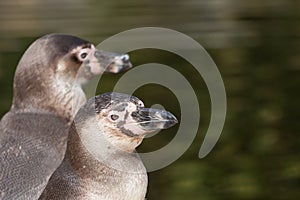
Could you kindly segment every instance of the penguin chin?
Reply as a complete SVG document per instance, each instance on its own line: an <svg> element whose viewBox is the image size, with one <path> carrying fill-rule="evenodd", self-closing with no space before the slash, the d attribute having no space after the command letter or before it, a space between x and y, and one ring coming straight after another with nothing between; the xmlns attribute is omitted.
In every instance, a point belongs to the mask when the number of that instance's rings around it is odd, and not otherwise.
<svg viewBox="0 0 300 200"><path fill-rule="evenodd" d="M103 73L104 71L103 69L98 66L94 66L89 64L83 63L80 67L76 75L76 79L75 82L81 85L85 85L94 77L98 75Z"/></svg>
<svg viewBox="0 0 300 200"><path fill-rule="evenodd" d="M104 73L104 70L102 66L100 66L100 63L92 63L87 66L86 67L88 70L90 75L93 76L99 75Z"/></svg>

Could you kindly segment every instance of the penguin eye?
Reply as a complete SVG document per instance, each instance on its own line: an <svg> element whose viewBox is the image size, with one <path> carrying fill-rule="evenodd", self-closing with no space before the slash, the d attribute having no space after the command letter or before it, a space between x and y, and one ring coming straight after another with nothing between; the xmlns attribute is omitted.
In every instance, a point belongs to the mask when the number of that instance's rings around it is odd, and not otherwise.
<svg viewBox="0 0 300 200"><path fill-rule="evenodd" d="M144 107L144 106L143 102L137 102L137 106L140 107Z"/></svg>
<svg viewBox="0 0 300 200"><path fill-rule="evenodd" d="M84 49L82 49L78 54L78 58L80 61L84 61L88 56L88 54L91 52L89 50L91 49L86 48Z"/></svg>
<svg viewBox="0 0 300 200"><path fill-rule="evenodd" d="M88 54L87 53L83 53L79 56L83 59L85 59L86 58Z"/></svg>
<svg viewBox="0 0 300 200"><path fill-rule="evenodd" d="M117 120L119 117L120 116L116 115L112 114L110 117L113 121Z"/></svg>

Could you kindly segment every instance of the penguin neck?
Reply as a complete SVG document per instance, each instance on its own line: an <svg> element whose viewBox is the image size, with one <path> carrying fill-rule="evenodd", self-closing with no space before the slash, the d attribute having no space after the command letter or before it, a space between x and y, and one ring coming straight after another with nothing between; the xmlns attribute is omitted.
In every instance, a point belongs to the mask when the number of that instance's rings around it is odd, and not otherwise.
<svg viewBox="0 0 300 200"><path fill-rule="evenodd" d="M103 173L103 170L112 172L117 173L122 173L145 174L146 170L139 156L135 151L131 152L124 151L112 146L107 142L105 138L101 137L93 138L86 137L83 135L93 135L91 136L101 135L101 133L90 129L89 133L84 134L80 133L78 134L75 126L72 126L69 136L67 148L66 157L65 158L75 171L87 170L91 172L87 174L83 173L82 172L83 176L88 176L88 174L99 174Z"/></svg>
<svg viewBox="0 0 300 200"><path fill-rule="evenodd" d="M64 118L70 123L73 119L73 118L79 109L86 101L86 97L84 93L80 84L75 84L70 80L66 81L55 77L51 77L51 81L47 83L35 83L36 86L28 84L26 88L22 87L21 88L15 87L15 93L11 110L17 112L32 112L53 114L58 115ZM31 90L33 87L36 91Z"/></svg>
<svg viewBox="0 0 300 200"><path fill-rule="evenodd" d="M49 108L46 103L46 108L48 107L51 111L54 107L55 112L67 118L71 121L74 117L81 106L83 106L86 101L86 97L81 85L74 80L66 80L57 78L52 85L52 94L53 98L50 99L49 104ZM45 105L44 102L43 105Z"/></svg>

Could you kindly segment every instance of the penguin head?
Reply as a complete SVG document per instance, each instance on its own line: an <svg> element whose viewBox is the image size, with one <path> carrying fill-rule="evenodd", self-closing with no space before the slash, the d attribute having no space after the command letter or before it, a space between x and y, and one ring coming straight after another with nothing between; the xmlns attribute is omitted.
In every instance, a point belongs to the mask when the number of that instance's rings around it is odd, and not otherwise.
<svg viewBox="0 0 300 200"><path fill-rule="evenodd" d="M129 60L129 56L126 54L120 54L102 51L95 48L95 46L89 42L80 38L74 36L62 34L50 34L37 39L26 51L20 61L16 72L16 76L29 76L33 74L42 77L47 72L48 78L51 78L51 72L56 75L56 79L62 77L73 81L76 77L78 81L87 80L96 75L104 73L118 73L128 69L132 66Z"/></svg>
<svg viewBox="0 0 300 200"><path fill-rule="evenodd" d="M128 54L121 54L103 51L96 48L94 45L87 41L81 39L74 36L59 34L52 34L42 38L48 39L47 46L47 51L49 62L55 65L53 65L55 73L63 77L68 75L67 79L71 77L76 79L77 83L83 84L85 83L94 76L105 73L118 73L124 71L128 69L132 66L130 62Z"/></svg>
<svg viewBox="0 0 300 200"><path fill-rule="evenodd" d="M148 134L158 131L162 129L166 129L178 123L176 117L170 112L163 110L149 108L145 108L143 102L136 97L120 93L111 92L99 95L89 100L87 104L89 108L93 108L95 113L95 121L97 125L94 131L86 131L92 138L88 141L96 140L98 134L100 134L114 147L127 151L133 151L142 141L144 137ZM85 127L92 127L88 122ZM80 110L77 115L81 115ZM99 141L103 141L103 139L99 139Z"/></svg>
<svg viewBox="0 0 300 200"><path fill-rule="evenodd" d="M117 73L126 70L131 67L128 55L106 52L96 49L94 45L87 41L74 36L62 34L49 34L38 39L30 45L23 55L16 70L14 81L14 89L13 108L22 109L26 109L32 107L50 107L50 109L61 110L66 107L66 103L72 101L72 98L76 100L79 95L81 99L86 99L82 91L78 92L83 94L75 94L75 97L65 98L67 94L74 86L81 85L85 83L94 76L104 73Z"/></svg>
<svg viewBox="0 0 300 200"><path fill-rule="evenodd" d="M68 74L68 76L73 72L75 72L72 77L76 77L76 82L82 84L86 83L89 79L90 80L93 76L105 73L118 73L124 71L128 69L132 66L130 62L128 54L121 54L109 52L104 51L96 49L94 45L89 43L84 43L73 48L67 53L57 60L57 64L55 69L57 74L61 74L61 76Z"/></svg>

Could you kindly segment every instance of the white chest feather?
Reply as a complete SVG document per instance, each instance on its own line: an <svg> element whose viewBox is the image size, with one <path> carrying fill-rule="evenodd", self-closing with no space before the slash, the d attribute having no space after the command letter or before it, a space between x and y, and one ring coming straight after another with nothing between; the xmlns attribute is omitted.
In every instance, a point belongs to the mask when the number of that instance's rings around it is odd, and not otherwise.
<svg viewBox="0 0 300 200"><path fill-rule="evenodd" d="M84 188L82 191L82 199L87 200L95 199L96 200L110 200L114 199L131 200L144 200L146 195L147 183L147 174L126 174L126 175L114 177L107 177L103 181L99 182L93 182L86 183Z"/></svg>

